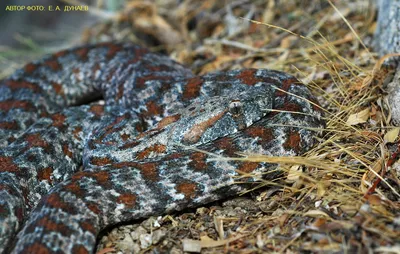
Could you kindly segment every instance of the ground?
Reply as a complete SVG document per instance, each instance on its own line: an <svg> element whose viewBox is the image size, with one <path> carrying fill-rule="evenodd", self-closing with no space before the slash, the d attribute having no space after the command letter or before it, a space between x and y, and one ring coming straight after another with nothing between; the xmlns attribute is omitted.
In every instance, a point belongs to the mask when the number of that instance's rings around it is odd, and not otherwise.
<svg viewBox="0 0 400 254"><path fill-rule="evenodd" d="M82 43L114 40L121 41L132 41L167 54L191 68L197 75L211 71L244 68L270 68L284 71L296 76L311 89L324 109L327 125L316 138L318 142L314 149L301 157L289 158L272 158L279 161L283 176L271 182L261 181L257 189L242 196L186 211L135 222L106 230L99 240L98 253L183 253L187 251L206 253L297 253L301 252L322 253L400 253L400 168L396 162L399 128L392 125L386 101L386 87L393 68L382 65L382 60L373 50L373 35L376 24L376 8L367 1L273 1L259 0L215 1L207 0L189 1L160 0L120 2L123 6L110 13L110 6L101 5L102 1L93 1L88 9L100 19L77 35ZM8 68L3 68L4 76L28 57L15 54L7 47L0 53ZM25 38L25 47L35 49L28 58L50 51ZM272 160L255 155L248 160ZM10 65L8 61L17 55L17 64Z"/></svg>

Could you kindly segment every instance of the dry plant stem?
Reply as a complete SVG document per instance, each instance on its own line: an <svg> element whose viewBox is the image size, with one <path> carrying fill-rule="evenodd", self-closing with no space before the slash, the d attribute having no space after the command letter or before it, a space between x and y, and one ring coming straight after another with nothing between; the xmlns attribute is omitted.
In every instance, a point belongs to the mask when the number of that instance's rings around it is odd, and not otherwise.
<svg viewBox="0 0 400 254"><path fill-rule="evenodd" d="M392 154L387 162L380 175L382 177L377 178L373 183L372 185L364 195L364 198L368 199L368 197L374 193L378 185L380 184L381 180L382 179L383 179L387 172L387 169L393 165L396 161L397 158L400 154L400 142L398 142L398 145L396 151L393 153Z"/></svg>

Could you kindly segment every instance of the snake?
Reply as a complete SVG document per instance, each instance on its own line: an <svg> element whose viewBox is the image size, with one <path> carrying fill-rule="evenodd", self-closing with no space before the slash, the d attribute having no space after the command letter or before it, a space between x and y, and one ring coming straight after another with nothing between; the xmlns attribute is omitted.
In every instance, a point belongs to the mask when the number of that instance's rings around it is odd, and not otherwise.
<svg viewBox="0 0 400 254"><path fill-rule="evenodd" d="M94 253L98 234L107 227L121 223L179 211L237 195L253 187L259 179L276 177L278 164L244 159L250 154L260 154L266 156L297 156L309 151L316 144L315 137L324 125L323 111L309 89L293 76L280 71L252 68L208 73L197 77L187 68L163 54L153 53L144 47L130 43L107 42L70 48L29 63L0 82L0 253Z"/></svg>

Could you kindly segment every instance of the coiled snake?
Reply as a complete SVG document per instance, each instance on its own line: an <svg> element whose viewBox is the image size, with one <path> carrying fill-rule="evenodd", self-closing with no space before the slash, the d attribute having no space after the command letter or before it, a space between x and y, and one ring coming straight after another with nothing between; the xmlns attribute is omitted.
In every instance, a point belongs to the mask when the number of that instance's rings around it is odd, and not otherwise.
<svg viewBox="0 0 400 254"><path fill-rule="evenodd" d="M263 173L277 166L266 163L221 159L221 157L238 157L240 153L255 153L276 156L296 155L308 150L313 144L314 129L323 127L322 113L308 89L292 76L281 72L263 69L246 69L195 76L187 69L165 56L152 53L138 45L103 43L59 52L27 65L0 83L0 138L2 147L0 153L0 252L27 253L90 253L94 251L97 234L108 225L197 206L235 194L250 187L253 179L247 176L242 180L248 184L233 184L242 173Z"/></svg>

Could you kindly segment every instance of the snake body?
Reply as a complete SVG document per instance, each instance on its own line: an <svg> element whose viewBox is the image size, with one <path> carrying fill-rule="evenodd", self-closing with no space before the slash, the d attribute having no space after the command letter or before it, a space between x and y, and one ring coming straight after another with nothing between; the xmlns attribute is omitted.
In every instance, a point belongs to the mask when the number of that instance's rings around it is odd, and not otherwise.
<svg viewBox="0 0 400 254"><path fill-rule="evenodd" d="M93 253L97 235L106 226L201 205L237 194L250 187L253 179L245 173L262 174L277 166L266 163L225 159L229 157L238 157L240 153L254 153L275 156L297 155L307 151L313 144L314 129L323 127L322 113L308 89L292 76L281 72L264 69L246 69L195 76L189 70L165 56L153 53L137 45L104 43L65 50L28 64L0 83L0 253Z"/></svg>

